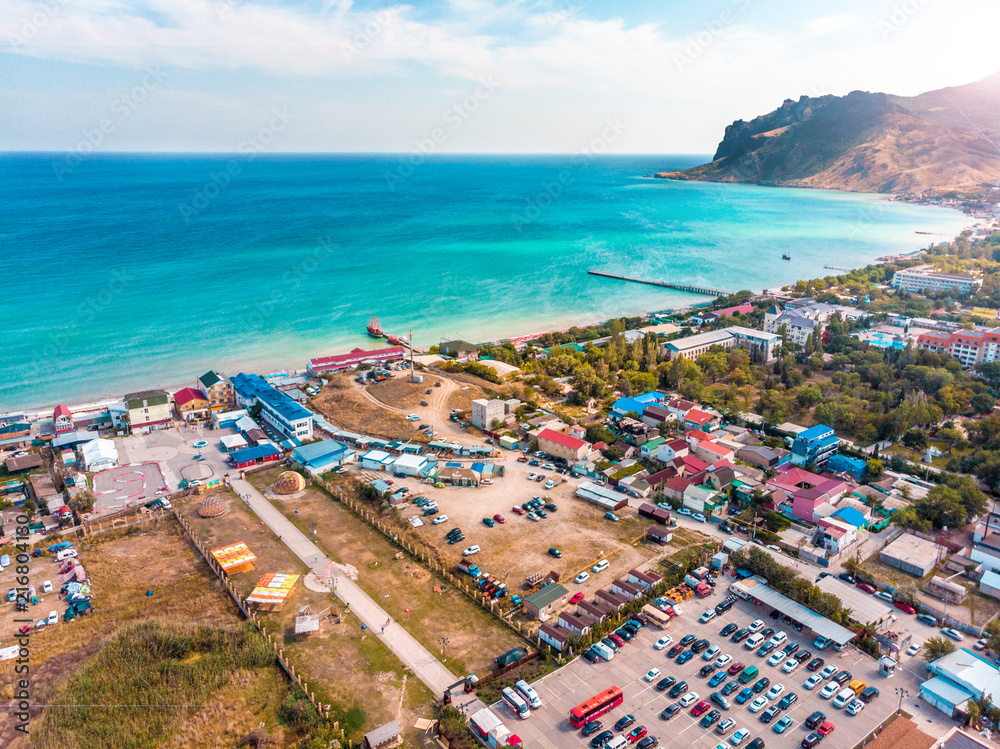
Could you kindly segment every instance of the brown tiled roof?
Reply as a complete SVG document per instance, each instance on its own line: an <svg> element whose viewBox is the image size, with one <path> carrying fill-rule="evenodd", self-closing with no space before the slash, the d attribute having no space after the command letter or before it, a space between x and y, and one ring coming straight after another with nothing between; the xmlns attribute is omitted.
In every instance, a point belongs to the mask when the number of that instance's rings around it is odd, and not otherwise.
<svg viewBox="0 0 1000 749"><path fill-rule="evenodd" d="M930 749L936 742L935 738L919 730L916 724L910 720L900 716L886 726L874 740L868 743L866 749Z"/></svg>

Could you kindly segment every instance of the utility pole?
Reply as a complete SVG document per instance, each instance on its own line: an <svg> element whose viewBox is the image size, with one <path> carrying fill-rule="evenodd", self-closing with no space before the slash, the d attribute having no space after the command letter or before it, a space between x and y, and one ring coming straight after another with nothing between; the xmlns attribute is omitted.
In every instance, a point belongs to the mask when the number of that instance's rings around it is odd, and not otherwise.
<svg viewBox="0 0 1000 749"><path fill-rule="evenodd" d="M897 717L901 711L901 704L904 698L909 696L910 692L906 689L901 687L897 687L894 692L899 696L899 700L897 710Z"/></svg>
<svg viewBox="0 0 1000 749"><path fill-rule="evenodd" d="M446 661L446 648L449 643L450 645L450 639L446 637L442 637L437 641L441 646L442 663Z"/></svg>

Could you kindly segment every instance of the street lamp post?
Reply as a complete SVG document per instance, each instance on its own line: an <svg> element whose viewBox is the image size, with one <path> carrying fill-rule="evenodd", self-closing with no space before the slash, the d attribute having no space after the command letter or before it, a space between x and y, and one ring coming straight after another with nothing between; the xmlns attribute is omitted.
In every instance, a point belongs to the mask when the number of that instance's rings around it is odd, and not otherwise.
<svg viewBox="0 0 1000 749"><path fill-rule="evenodd" d="M442 663L446 661L446 647L450 642L449 638L445 637L441 637L438 641L441 646Z"/></svg>
<svg viewBox="0 0 1000 749"><path fill-rule="evenodd" d="M909 696L910 692L906 689L901 687L897 687L894 692L899 696L899 700L897 710L897 715L899 715L901 711L901 704L904 698Z"/></svg>

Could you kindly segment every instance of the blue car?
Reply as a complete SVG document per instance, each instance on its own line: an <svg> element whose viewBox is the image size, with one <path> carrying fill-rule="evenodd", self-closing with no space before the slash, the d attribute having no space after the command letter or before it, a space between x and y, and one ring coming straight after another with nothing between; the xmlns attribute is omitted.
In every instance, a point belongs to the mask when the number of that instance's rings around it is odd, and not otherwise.
<svg viewBox="0 0 1000 749"><path fill-rule="evenodd" d="M754 694L753 690L749 687L745 688L736 696L735 701L736 703L741 705L746 703Z"/></svg>
<svg viewBox="0 0 1000 749"><path fill-rule="evenodd" d="M711 677L708 683L708 687L715 687L724 681L727 677L726 671L719 671Z"/></svg>
<svg viewBox="0 0 1000 749"><path fill-rule="evenodd" d="M686 650L677 657L676 662L677 664L682 665L690 660L695 656L694 652L690 650Z"/></svg>

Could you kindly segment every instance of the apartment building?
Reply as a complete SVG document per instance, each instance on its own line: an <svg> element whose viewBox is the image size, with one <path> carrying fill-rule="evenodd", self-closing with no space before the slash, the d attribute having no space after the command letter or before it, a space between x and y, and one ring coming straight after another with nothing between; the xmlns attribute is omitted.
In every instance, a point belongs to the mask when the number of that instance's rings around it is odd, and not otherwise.
<svg viewBox="0 0 1000 749"><path fill-rule="evenodd" d="M313 413L283 393L275 388L258 375L240 373L231 379L236 395L237 407L249 410L260 404L260 418L277 431L287 437L294 437L300 440L313 439Z"/></svg>
<svg viewBox="0 0 1000 749"><path fill-rule="evenodd" d="M939 331L928 331L918 336L917 345L918 349L941 353L946 353L956 358L966 367L972 367L979 363L997 361L1000 357L1000 327L996 328L977 327L971 330L962 329L951 332Z"/></svg>
<svg viewBox="0 0 1000 749"><path fill-rule="evenodd" d="M897 271L893 276L892 285L895 289L914 293L954 291L960 293L973 293L982 281L974 276L965 275L937 273L930 264Z"/></svg>
<svg viewBox="0 0 1000 749"><path fill-rule="evenodd" d="M773 333L737 326L730 326L719 330L702 333L671 341L663 345L663 350L668 359L672 360L678 357L694 359L706 352L713 346L719 346L728 349L738 345L762 354L765 362L774 361L774 349L781 344L781 337Z"/></svg>

